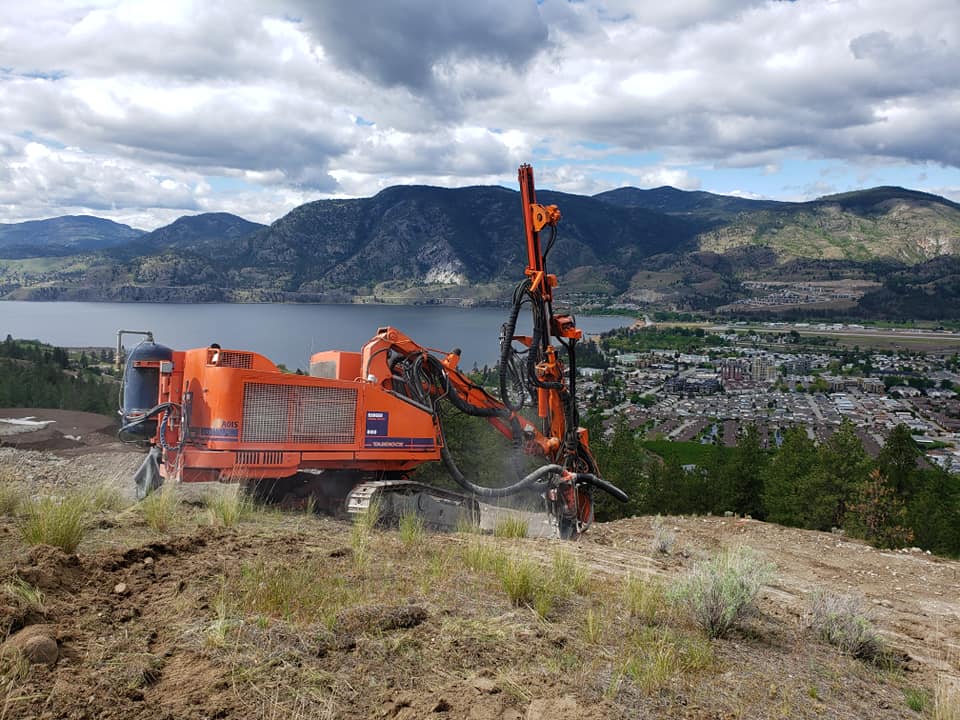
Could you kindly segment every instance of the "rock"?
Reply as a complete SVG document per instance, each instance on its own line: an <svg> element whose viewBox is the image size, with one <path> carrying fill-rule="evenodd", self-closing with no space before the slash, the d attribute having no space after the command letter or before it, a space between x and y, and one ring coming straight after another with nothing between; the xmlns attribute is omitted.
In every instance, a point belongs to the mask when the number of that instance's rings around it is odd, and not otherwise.
<svg viewBox="0 0 960 720"><path fill-rule="evenodd" d="M21 630L10 637L0 647L0 653L11 648L19 650L26 659L32 664L45 664L51 666L55 664L59 657L59 647L55 637L55 628L50 625L31 625Z"/></svg>
<svg viewBox="0 0 960 720"><path fill-rule="evenodd" d="M435 704L432 709L432 713L443 713L447 712L451 710L451 705L444 698L440 698Z"/></svg>
<svg viewBox="0 0 960 720"><path fill-rule="evenodd" d="M537 699L531 701L526 714L526 720L555 720L559 718L574 718L583 716L583 709L573 696L566 695L559 698Z"/></svg>
<svg viewBox="0 0 960 720"><path fill-rule="evenodd" d="M143 562L144 566L148 567L153 565L155 561L152 557L149 556L144 558Z"/></svg>
<svg viewBox="0 0 960 720"><path fill-rule="evenodd" d="M124 583L121 582L114 586L113 591L115 594L124 595L128 592L128 586Z"/></svg>
<svg viewBox="0 0 960 720"><path fill-rule="evenodd" d="M365 632L378 631L382 632L415 627L424 621L428 614L424 607L412 605L387 606L373 605L349 608L341 612L337 617L334 624L334 632L347 634Z"/></svg>
<svg viewBox="0 0 960 720"><path fill-rule="evenodd" d="M472 686L480 692L484 694L495 694L500 692L500 689L492 679L485 677L476 677L471 682Z"/></svg>

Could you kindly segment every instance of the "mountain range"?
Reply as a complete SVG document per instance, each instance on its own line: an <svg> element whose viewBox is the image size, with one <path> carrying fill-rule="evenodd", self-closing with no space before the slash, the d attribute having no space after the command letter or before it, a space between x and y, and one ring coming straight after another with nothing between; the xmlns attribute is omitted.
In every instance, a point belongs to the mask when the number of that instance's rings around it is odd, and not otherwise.
<svg viewBox="0 0 960 720"><path fill-rule="evenodd" d="M223 212L183 217L150 233L99 218L76 216L0 225L0 298L33 300L182 301L281 301L504 302L526 265L518 192L499 187L444 188L396 185L369 198L321 200L301 205L267 227ZM960 205L938 196L897 187L881 187L796 203L759 200L665 187L645 190L627 187L589 196L539 191L538 201L561 207L560 234L548 257L548 268L560 276L562 295L575 304L617 302L681 310L715 308L751 296L744 281L820 281L850 279L865 283L864 308L895 305L898 293L915 298L935 286L940 293L953 287L954 265L960 249ZM883 289L887 295L868 298Z"/></svg>

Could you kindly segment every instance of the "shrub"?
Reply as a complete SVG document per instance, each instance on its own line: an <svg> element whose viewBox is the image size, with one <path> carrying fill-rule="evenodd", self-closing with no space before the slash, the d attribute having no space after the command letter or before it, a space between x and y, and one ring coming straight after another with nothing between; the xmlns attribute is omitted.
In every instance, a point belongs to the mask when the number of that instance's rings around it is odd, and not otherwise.
<svg viewBox="0 0 960 720"><path fill-rule="evenodd" d="M699 563L680 585L675 593L675 599L688 610L696 623L713 639L724 636L743 619L755 610L755 601L759 591L772 574L772 567L762 561L751 548L742 547L732 551L725 551L712 560Z"/></svg>
<svg viewBox="0 0 960 720"><path fill-rule="evenodd" d="M810 595L809 606L809 625L820 640L824 641L857 658L871 660L878 658L883 654L883 646L878 634L863 609L862 600L852 595L844 595L821 592Z"/></svg>
<svg viewBox="0 0 960 720"><path fill-rule="evenodd" d="M139 503L139 509L148 525L157 532L166 532L174 522L178 508L179 500L175 485L166 484L159 489L151 493Z"/></svg>
<svg viewBox="0 0 960 720"><path fill-rule="evenodd" d="M86 499L77 495L69 495L61 498L43 497L25 504L20 524L20 529L24 541L31 545L44 544L57 547L68 553L74 553L88 528L88 522L90 509Z"/></svg>

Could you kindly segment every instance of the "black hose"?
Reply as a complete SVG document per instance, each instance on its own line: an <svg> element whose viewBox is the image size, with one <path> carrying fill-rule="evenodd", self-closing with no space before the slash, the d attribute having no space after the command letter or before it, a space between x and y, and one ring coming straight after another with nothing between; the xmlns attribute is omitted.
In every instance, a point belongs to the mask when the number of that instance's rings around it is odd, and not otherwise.
<svg viewBox="0 0 960 720"><path fill-rule="evenodd" d="M515 412L521 409L523 405L523 400L518 404L512 403L508 390L508 376L511 363L510 360L513 353L512 340L514 336L517 322L529 281L524 281L518 285L514 292L513 303L510 314L501 329L501 340L499 364L499 385L501 400L507 408Z"/></svg>
<svg viewBox="0 0 960 720"><path fill-rule="evenodd" d="M591 473L576 473L575 476L576 481L591 485L606 492L621 502L626 502L630 499L626 493L611 483Z"/></svg>
<svg viewBox="0 0 960 720"><path fill-rule="evenodd" d="M471 482L461 473L447 447L445 444L441 449L441 457L452 479L464 489L482 498L495 499L506 497L517 493L532 486L543 479L547 474L564 472L560 465L550 464L540 467L513 484L499 488L489 488L477 485Z"/></svg>
<svg viewBox="0 0 960 720"><path fill-rule="evenodd" d="M135 420L124 425L119 429L118 434L124 432L145 422L154 416L163 411L173 408L180 409L178 404L170 402L162 403L145 412L143 416Z"/></svg>

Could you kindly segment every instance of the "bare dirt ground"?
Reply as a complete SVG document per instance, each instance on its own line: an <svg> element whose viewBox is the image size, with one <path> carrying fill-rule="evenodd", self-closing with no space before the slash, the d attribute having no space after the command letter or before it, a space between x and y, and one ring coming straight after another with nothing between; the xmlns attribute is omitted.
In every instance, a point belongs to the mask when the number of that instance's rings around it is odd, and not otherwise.
<svg viewBox="0 0 960 720"><path fill-rule="evenodd" d="M677 538L669 554L654 552L651 517L596 525L576 544L543 539L505 539L465 534L429 535L407 544L396 531L375 531L361 543L348 523L296 513L259 510L231 529L212 525L202 508L182 502L175 523L162 534L148 526L138 506L98 511L76 554L24 543L16 516L0 517L0 643L0 720L11 718L509 718L917 718L904 693L931 696L937 686L951 686L960 676L960 563L915 552L882 552L846 538L730 518L664 518L664 527ZM773 583L762 591L758 614L726 639L707 641L697 628L662 605L644 619L630 614L624 594L626 577L673 588L699 560L739 545L751 546L776 566ZM129 478L141 457L107 443L74 457L71 448L43 452L0 447L0 479L26 496L104 483L132 496ZM862 594L891 652L880 666L844 655L812 637L805 625L807 596L815 590ZM564 557L581 569L587 581L555 596L552 608L539 614L525 604L513 605L497 578L476 565L481 548L532 561L547 570ZM52 640L54 657L30 666L13 648L38 647ZM40 603L24 602L8 589L18 581L42 592Z"/></svg>

